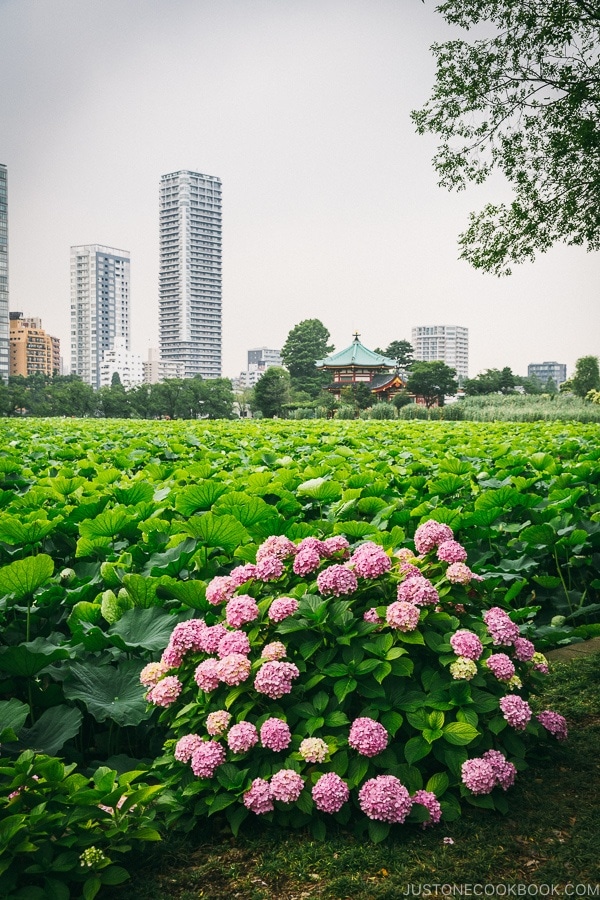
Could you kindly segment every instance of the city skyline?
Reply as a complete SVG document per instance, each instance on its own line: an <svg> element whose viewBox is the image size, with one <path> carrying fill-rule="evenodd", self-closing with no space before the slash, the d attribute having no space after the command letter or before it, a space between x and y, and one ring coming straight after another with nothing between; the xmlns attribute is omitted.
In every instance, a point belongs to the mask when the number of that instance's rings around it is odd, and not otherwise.
<svg viewBox="0 0 600 900"><path fill-rule="evenodd" d="M571 371L577 357L599 353L598 255L560 245L503 279L481 274L457 259L457 234L467 226L469 211L511 198L501 177L454 195L439 189L431 163L435 141L416 136L408 113L426 102L435 70L429 46L457 35L427 3L399 4L394 0L328 0L283 4L270 0L226 0L221 4L175 0L169 5L105 0L100 17L96 0L63 0L51 10L29 0L7 0L0 6L0 72L2 77L0 158L10 173L10 308L41 316L48 331L69 345L68 246L96 241L129 248L132 259L132 349L146 357L148 348L158 345L159 243L155 189L162 173L184 169L217 173L225 186L226 205L223 224L223 373L233 377L243 368L248 346L282 347L288 332L302 319L320 318L339 350L357 329L368 346L383 346L393 339L410 339L412 326L458 321L470 329L470 376L486 368L509 366L524 376L529 362L558 359Z"/></svg>

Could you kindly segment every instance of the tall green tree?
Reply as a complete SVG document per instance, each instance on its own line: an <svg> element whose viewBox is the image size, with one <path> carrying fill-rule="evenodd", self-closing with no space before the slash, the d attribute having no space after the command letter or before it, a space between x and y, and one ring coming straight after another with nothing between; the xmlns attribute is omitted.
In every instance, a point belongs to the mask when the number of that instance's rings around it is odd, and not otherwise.
<svg viewBox="0 0 600 900"><path fill-rule="evenodd" d="M319 371L315 365L316 361L325 357L332 352L333 346L328 343L330 335L328 330L319 319L308 319L299 323L290 331L282 348L281 353L282 360L289 371L292 389L306 392L312 398L316 398L322 389L330 380L330 376L326 373Z"/></svg>
<svg viewBox="0 0 600 900"><path fill-rule="evenodd" d="M596 250L600 247L600 11L598 0L445 0L436 9L448 23L468 31L468 36L432 46L437 68L432 95L423 108L411 113L418 132L435 134L440 143L433 162L443 187L462 190L468 182L482 183L496 169L509 181L514 194L511 204L488 203L480 212L471 214L469 227L460 237L461 256L477 268L497 274L510 274L510 265L529 260L559 241Z"/></svg>
<svg viewBox="0 0 600 900"><path fill-rule="evenodd" d="M431 407L436 404L443 407L445 395L454 395L459 387L456 378L456 370L451 368L441 361L432 361L430 362L416 362L412 367L407 386L408 391L423 399L427 408Z"/></svg>
<svg viewBox="0 0 600 900"><path fill-rule="evenodd" d="M578 359L575 366L575 371L572 377L566 382L561 385L561 389L570 390L581 398L585 398L590 390L600 390L600 373L598 357L589 355Z"/></svg>
<svg viewBox="0 0 600 900"><path fill-rule="evenodd" d="M252 401L252 409L260 411L264 417L269 418L284 416L285 406L289 399L290 391L290 374L281 367L269 367L257 382L254 388L254 395Z"/></svg>
<svg viewBox="0 0 600 900"><path fill-rule="evenodd" d="M406 340L395 340L390 343L385 350L378 348L373 352L379 353L389 358L396 360L399 368L405 370L409 369L413 362L414 349L411 343Z"/></svg>

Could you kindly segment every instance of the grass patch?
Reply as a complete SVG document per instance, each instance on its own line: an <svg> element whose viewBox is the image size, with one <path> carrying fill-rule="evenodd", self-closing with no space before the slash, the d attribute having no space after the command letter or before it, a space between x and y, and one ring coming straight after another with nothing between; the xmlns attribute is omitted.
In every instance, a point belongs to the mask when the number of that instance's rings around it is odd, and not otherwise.
<svg viewBox="0 0 600 900"><path fill-rule="evenodd" d="M494 883L535 885L596 884L600 881L600 856L598 852L598 798L600 791L600 654L554 665L542 695L536 699L536 709L555 708L566 716L571 734L566 744L548 742L509 793L510 811L506 817L472 808L458 821L421 832L414 828L398 828L386 844L374 845L343 832L332 834L321 844L303 833L286 833L268 829L253 819L252 829L235 839L228 833L201 828L192 837L171 837L138 861L130 883L105 895L116 900L272 900L346 900L392 900L405 894L411 884L417 894L419 885ZM443 844L444 837L452 838L454 844Z"/></svg>

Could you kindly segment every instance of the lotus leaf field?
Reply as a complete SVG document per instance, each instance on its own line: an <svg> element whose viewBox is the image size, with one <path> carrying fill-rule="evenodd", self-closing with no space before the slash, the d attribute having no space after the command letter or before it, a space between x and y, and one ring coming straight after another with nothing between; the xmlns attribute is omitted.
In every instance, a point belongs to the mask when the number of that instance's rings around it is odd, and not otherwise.
<svg viewBox="0 0 600 900"><path fill-rule="evenodd" d="M324 836L327 820L365 830L377 841L403 820L423 826L459 815L461 802L505 810L509 785L537 740L564 736L559 714L535 715L535 689L545 665L538 651L600 632L600 447L598 424L334 421L302 422L150 422L30 419L3 423L0 457L0 777L8 798L0 809L0 891L7 896L66 898L79 888L86 899L128 875L112 858L140 841L157 839L165 823L187 829L197 816L223 815L234 832L254 814Z"/></svg>

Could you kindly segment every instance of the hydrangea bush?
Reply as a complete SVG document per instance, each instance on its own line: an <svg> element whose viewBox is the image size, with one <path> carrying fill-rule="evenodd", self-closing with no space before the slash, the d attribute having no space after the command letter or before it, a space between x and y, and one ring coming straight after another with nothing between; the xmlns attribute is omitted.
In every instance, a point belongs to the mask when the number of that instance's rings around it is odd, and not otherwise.
<svg viewBox="0 0 600 900"><path fill-rule="evenodd" d="M447 525L428 520L417 529L412 547L383 547L369 540L352 546L343 535L326 538L308 537L296 543L284 536L271 536L258 549L255 563L247 563L213 579L207 587L203 616L177 624L160 661L147 665L140 675L150 703L164 708L160 716L172 731L160 764L172 782L180 781L197 817L224 811L235 834L246 817L256 816L294 827L310 825L317 836L324 835L327 821L367 828L373 841L385 838L392 824L410 822L426 827L460 816L461 802L506 811L506 793L525 764L526 751L533 741L549 733L562 741L567 735L563 716L547 709L535 717L527 698L548 669L546 661L501 607L485 608L482 579L468 568L466 552Z"/></svg>

